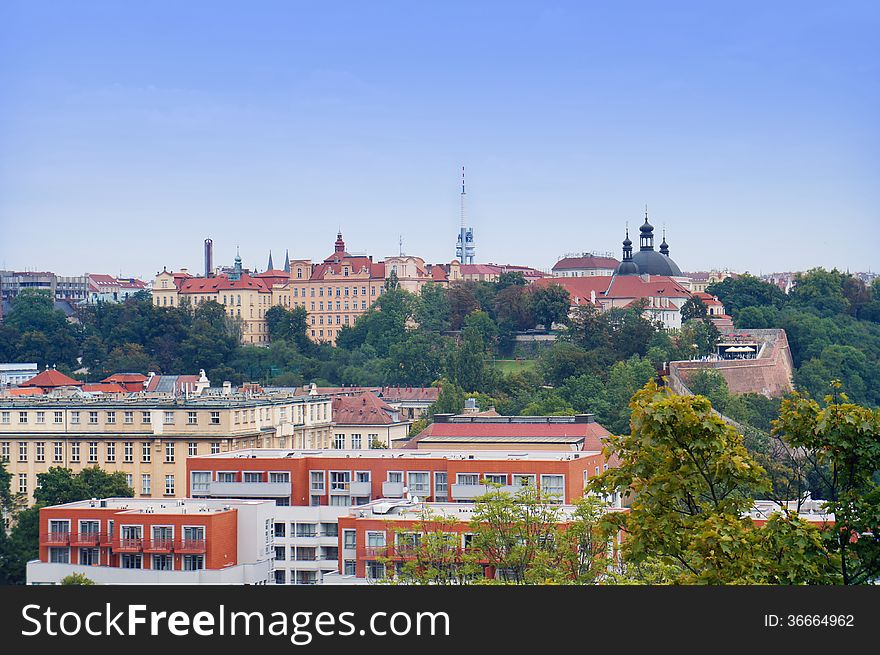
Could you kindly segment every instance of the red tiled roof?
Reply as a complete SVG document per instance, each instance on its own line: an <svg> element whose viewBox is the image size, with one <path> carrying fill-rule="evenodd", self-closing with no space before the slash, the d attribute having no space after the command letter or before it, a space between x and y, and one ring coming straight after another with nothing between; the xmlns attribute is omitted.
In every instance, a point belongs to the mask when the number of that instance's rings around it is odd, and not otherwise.
<svg viewBox="0 0 880 655"><path fill-rule="evenodd" d="M66 386L81 386L83 383L73 379L54 369L47 369L30 379L20 384L19 387L29 387L52 388Z"/></svg>
<svg viewBox="0 0 880 655"><path fill-rule="evenodd" d="M215 293L219 291L232 290L255 290L259 292L270 292L270 286L262 279L245 274L243 274L239 280L231 280L226 275L209 278L200 277L186 279L180 287L180 293L186 294L209 293Z"/></svg>
<svg viewBox="0 0 880 655"><path fill-rule="evenodd" d="M582 450L591 451L601 451L604 446L603 439L611 435L600 423L501 423L495 422L479 423L464 422L460 423L433 423L408 442L407 447L414 447L424 437L450 437L483 438L490 442L494 439L501 439L513 437L546 437L551 443L555 437L584 437Z"/></svg>
<svg viewBox="0 0 880 655"><path fill-rule="evenodd" d="M121 383L127 383L136 382L143 383L147 378L147 376L140 373L115 373L103 379L102 382Z"/></svg>
<svg viewBox="0 0 880 655"><path fill-rule="evenodd" d="M582 269L610 269L615 270L620 263L617 259L611 257L595 256L585 256L583 257L566 257L558 261L551 269L555 271L559 270Z"/></svg>
<svg viewBox="0 0 880 655"><path fill-rule="evenodd" d="M460 271L462 275L499 275L501 272L501 267L485 264L462 264L460 267Z"/></svg>
<svg viewBox="0 0 880 655"><path fill-rule="evenodd" d="M400 422L398 412L369 390L353 396L336 396L332 402L332 415L334 423L344 425L388 425Z"/></svg>
<svg viewBox="0 0 880 655"><path fill-rule="evenodd" d="M36 387L28 387L26 388L11 388L7 389L5 393L10 396L28 396L43 395L43 389Z"/></svg>
<svg viewBox="0 0 880 655"><path fill-rule="evenodd" d="M151 378L147 387L146 386L146 391L155 391L163 378L174 378L175 391L180 391L183 386L188 385L194 388L199 379L199 375L174 375L170 376L156 375Z"/></svg>
<svg viewBox="0 0 880 655"><path fill-rule="evenodd" d="M722 303L715 297L710 294L703 292L695 292L691 295L700 299L705 305L710 306L722 306Z"/></svg>
<svg viewBox="0 0 880 655"><path fill-rule="evenodd" d="M382 398L391 402L410 401L420 400L433 402L438 399L440 392L440 387L389 387L380 388L380 394Z"/></svg>
<svg viewBox="0 0 880 655"><path fill-rule="evenodd" d="M87 383L82 386L82 390L86 392L119 393L128 393L127 389L116 383L101 382L99 383Z"/></svg>
<svg viewBox="0 0 880 655"><path fill-rule="evenodd" d="M438 281L444 281L448 280L448 273L440 264L431 266L431 276L433 280Z"/></svg>
<svg viewBox="0 0 880 655"><path fill-rule="evenodd" d="M378 262L376 263L371 263L370 270L371 277L375 279L385 279L385 262Z"/></svg>
<svg viewBox="0 0 880 655"><path fill-rule="evenodd" d="M608 298L627 298L666 297L689 298L692 294L669 276L648 276L648 281L637 275L622 275L613 277L610 286L605 295Z"/></svg>
<svg viewBox="0 0 880 655"><path fill-rule="evenodd" d="M581 305L591 302L592 292L594 292L597 300L602 297L611 282L612 276L586 276L582 277L547 278L536 281L535 284L541 286L547 286L556 285L560 286L569 292L572 305Z"/></svg>

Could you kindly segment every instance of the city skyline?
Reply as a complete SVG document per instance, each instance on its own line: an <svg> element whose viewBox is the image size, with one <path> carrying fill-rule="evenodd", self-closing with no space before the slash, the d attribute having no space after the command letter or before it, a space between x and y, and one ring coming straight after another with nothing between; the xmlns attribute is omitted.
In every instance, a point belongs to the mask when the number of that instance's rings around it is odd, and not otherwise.
<svg viewBox="0 0 880 655"><path fill-rule="evenodd" d="M832 7L753 3L726 9L686 3L608 8L561 2L539 7L452 3L424 9L393 2L370 8L344 3L328 9L266 1L244 8L227 3L155 3L148 7L98 2L76 8L38 2L11 2L1 10L0 78L7 95L0 113L0 268L76 274L99 271L150 280L161 268L201 271L203 238L213 238L215 264L231 264L238 246L245 267L265 269L267 256L324 259L340 228L350 249L382 259L400 250L436 263L452 260L459 226L460 167L467 167L467 224L475 230L478 262L522 264L548 270L564 252L609 251L619 259L625 226L641 223L646 202L657 233L665 226L672 256L686 271L726 268L758 274L823 267L863 272L876 267L870 235L878 204L877 46L873 44L880 13L872 3L852 2Z"/></svg>

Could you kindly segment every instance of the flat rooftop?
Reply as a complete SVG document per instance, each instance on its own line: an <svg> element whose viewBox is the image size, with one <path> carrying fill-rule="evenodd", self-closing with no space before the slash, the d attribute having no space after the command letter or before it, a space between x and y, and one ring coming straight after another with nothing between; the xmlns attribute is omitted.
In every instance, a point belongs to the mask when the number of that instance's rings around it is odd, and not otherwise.
<svg viewBox="0 0 880 655"><path fill-rule="evenodd" d="M476 450L472 452L462 451L389 449L359 450L334 450L246 449L193 457L187 459L300 459L313 458L336 459L344 458L361 459L411 459L482 460L486 461L509 460L565 461L600 454L600 451L573 451L569 450L551 451L530 451Z"/></svg>
<svg viewBox="0 0 880 655"><path fill-rule="evenodd" d="M216 394L197 396L174 396L157 392L133 392L125 394L101 395L92 395L88 392L77 392L72 394L56 395L51 393L31 396L0 396L0 409L61 409L65 408L80 409L146 409L155 408L228 409L258 407L269 405L294 403L301 404L316 401L328 401L332 399L328 396L298 396L290 394L235 394L227 396Z"/></svg>
<svg viewBox="0 0 880 655"><path fill-rule="evenodd" d="M463 521L468 521L472 519L475 507L474 503L450 503L416 502L398 499L378 499L364 505L352 506L347 515L359 518L373 518L380 517L384 520L419 520L425 517L453 518ZM559 509L561 521L573 518L577 509L576 505L553 505ZM626 509L605 506L604 511L610 512L627 511Z"/></svg>
<svg viewBox="0 0 880 655"><path fill-rule="evenodd" d="M67 508L72 509L105 509L132 515L141 514L165 514L170 515L204 513L217 514L230 511L238 507L258 505L264 503L270 503L274 505L274 501L258 500L223 499L195 499L191 498L162 500L158 499L115 497L113 498L84 500L58 505L51 506L51 509Z"/></svg>

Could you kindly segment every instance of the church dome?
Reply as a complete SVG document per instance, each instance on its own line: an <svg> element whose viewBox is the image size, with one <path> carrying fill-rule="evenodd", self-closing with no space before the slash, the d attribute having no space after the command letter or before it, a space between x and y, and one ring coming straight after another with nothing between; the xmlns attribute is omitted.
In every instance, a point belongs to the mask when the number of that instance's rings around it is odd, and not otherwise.
<svg viewBox="0 0 880 655"><path fill-rule="evenodd" d="M639 272L643 274L673 276L681 276L682 274L677 264L669 257L653 250L641 250L633 255L632 261L638 266Z"/></svg>

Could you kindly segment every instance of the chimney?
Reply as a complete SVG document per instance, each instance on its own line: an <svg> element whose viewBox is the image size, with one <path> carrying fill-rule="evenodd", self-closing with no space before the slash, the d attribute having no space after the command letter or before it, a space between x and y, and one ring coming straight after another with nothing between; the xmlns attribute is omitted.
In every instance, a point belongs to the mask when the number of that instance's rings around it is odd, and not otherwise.
<svg viewBox="0 0 880 655"><path fill-rule="evenodd" d="M204 242L204 255L205 277L211 277L213 273L213 244L212 239L206 238Z"/></svg>
<svg viewBox="0 0 880 655"><path fill-rule="evenodd" d="M231 395L231 386L232 386L230 381L224 381L223 384L223 388L222 395L227 396Z"/></svg>

